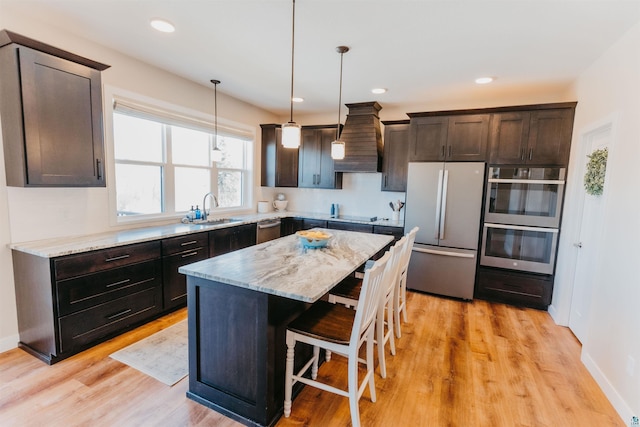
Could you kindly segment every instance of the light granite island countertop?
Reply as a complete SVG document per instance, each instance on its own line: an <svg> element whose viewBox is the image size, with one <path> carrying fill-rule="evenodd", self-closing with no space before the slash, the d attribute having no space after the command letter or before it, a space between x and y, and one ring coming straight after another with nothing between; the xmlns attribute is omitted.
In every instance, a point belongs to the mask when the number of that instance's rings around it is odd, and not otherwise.
<svg viewBox="0 0 640 427"><path fill-rule="evenodd" d="M189 350L189 385L187 397L247 425L256 426L273 426L283 413L286 344L285 339L287 325L344 278L392 242L392 236L339 230L318 229L329 233L333 236L326 248L304 250L295 234L178 268L180 272L187 275L187 290ZM295 349L296 372L309 360L313 349L302 342ZM303 383L298 383L294 388L294 394L300 391Z"/></svg>
<svg viewBox="0 0 640 427"><path fill-rule="evenodd" d="M236 286L306 302L315 302L382 248L393 240L391 236L336 230L319 229L333 236L326 248L306 249L302 247L296 235L291 235L237 251L180 267L178 271L186 275Z"/></svg>

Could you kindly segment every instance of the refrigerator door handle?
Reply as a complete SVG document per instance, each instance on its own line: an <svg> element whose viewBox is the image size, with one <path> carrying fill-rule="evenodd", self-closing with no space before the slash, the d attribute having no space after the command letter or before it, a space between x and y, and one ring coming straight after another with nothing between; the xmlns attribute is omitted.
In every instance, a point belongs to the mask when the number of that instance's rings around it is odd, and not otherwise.
<svg viewBox="0 0 640 427"><path fill-rule="evenodd" d="M474 254L466 253L461 253L446 251L428 249L413 247L411 251L430 254L434 255L438 255L454 257L465 258L474 258Z"/></svg>
<svg viewBox="0 0 640 427"><path fill-rule="evenodd" d="M438 173L437 197L436 200L435 225L435 239L439 239L440 229L439 229L441 222L441 206L442 208L443 175L444 171L441 169Z"/></svg>
<svg viewBox="0 0 640 427"><path fill-rule="evenodd" d="M440 211L439 226L439 239L441 240L445 238L445 225L446 211L447 199L448 179L448 175L449 171L445 169L444 174L444 178L442 187L441 204L442 206Z"/></svg>

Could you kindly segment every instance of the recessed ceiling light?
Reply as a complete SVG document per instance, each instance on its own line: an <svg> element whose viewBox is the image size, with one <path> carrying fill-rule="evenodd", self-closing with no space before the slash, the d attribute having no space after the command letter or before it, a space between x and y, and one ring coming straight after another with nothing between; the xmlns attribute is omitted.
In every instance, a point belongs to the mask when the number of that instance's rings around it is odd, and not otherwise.
<svg viewBox="0 0 640 427"><path fill-rule="evenodd" d="M372 93L377 94L382 94L387 92L387 89L385 88L375 88L371 90Z"/></svg>
<svg viewBox="0 0 640 427"><path fill-rule="evenodd" d="M304 99L300 97L293 97L292 100L293 102L300 103L304 101Z"/></svg>
<svg viewBox="0 0 640 427"><path fill-rule="evenodd" d="M155 18L150 21L150 25L155 29L161 32L170 33L174 32L176 30L175 29L174 25L167 21L162 19L159 19Z"/></svg>
<svg viewBox="0 0 640 427"><path fill-rule="evenodd" d="M475 83L478 84L486 84L490 83L495 79L491 77L481 77L476 79L475 78Z"/></svg>

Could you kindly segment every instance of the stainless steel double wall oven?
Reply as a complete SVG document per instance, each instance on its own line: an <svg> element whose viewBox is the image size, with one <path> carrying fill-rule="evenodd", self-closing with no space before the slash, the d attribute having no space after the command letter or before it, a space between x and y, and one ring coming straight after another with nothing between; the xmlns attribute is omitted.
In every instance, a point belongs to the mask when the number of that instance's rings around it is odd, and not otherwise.
<svg viewBox="0 0 640 427"><path fill-rule="evenodd" d="M555 262L562 203L565 183L565 168L523 167L489 167L480 265L547 274L552 274Z"/></svg>

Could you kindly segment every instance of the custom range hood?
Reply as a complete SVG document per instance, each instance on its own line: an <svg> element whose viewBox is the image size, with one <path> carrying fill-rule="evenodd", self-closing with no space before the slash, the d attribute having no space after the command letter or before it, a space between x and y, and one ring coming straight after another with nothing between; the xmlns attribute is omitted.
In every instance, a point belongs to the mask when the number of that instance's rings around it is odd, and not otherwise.
<svg viewBox="0 0 640 427"><path fill-rule="evenodd" d="M382 108L376 101L346 104L349 110L340 138L345 144L345 158L341 160L334 160L334 172L381 172L383 145L379 118L378 113Z"/></svg>

